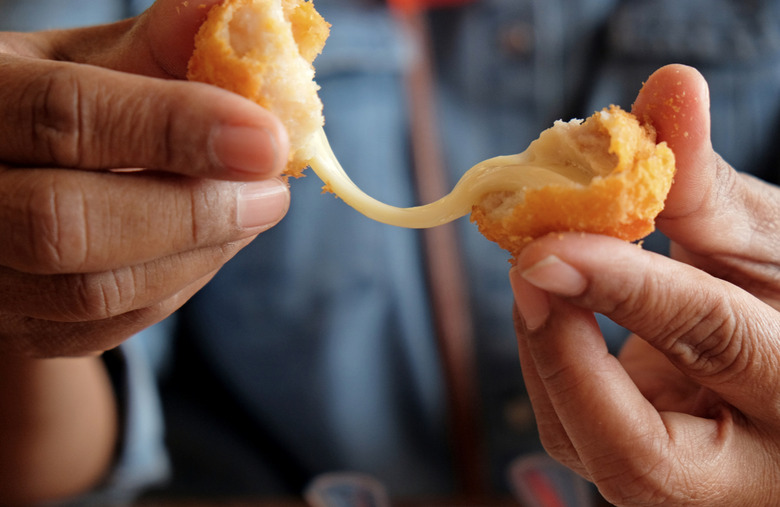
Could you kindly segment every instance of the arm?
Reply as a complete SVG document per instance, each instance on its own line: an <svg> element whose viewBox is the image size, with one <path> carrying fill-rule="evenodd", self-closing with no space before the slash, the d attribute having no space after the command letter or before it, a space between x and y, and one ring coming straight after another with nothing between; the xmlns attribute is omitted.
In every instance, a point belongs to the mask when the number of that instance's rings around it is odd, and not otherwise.
<svg viewBox="0 0 780 507"><path fill-rule="evenodd" d="M0 362L0 433L2 440L0 447L0 496L5 504L28 505L52 498L64 498L84 491L96 485L102 478L112 459L118 431L116 406L104 366L98 357L72 358L37 360L3 357Z"/></svg>
<svg viewBox="0 0 780 507"><path fill-rule="evenodd" d="M713 152L710 144L707 85L693 69L676 66L662 69L651 77L635 104L635 111L657 128L660 138L669 142L678 157L678 176L658 226L674 240L675 261L611 238L585 235L567 235L543 238L526 248L511 275L518 311L518 342L523 373L535 408L542 439L550 454L595 483L608 501L618 505L775 505L780 497L780 417L775 386L780 382L780 347L776 346L780 317L776 309L778 261L772 215L780 208L780 190L736 173ZM635 332L618 359L608 354L593 314L602 313Z"/></svg>
<svg viewBox="0 0 780 507"><path fill-rule="evenodd" d="M279 121L257 105L217 88L182 81L195 30L205 13L200 2L161 0L140 17L101 27L27 34L0 33L0 196L0 235L10 244L0 250L0 411L3 427L0 455L0 500L55 498L87 488L104 475L116 442L116 406L97 355L174 312L241 248L282 218L290 201L286 183L277 178L286 160L288 138ZM116 171L128 168L148 168L154 171Z"/></svg>

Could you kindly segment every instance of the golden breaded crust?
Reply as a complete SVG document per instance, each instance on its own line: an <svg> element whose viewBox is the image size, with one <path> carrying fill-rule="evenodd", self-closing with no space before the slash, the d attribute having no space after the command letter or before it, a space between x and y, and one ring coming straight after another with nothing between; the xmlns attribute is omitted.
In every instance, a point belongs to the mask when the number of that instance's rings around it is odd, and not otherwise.
<svg viewBox="0 0 780 507"><path fill-rule="evenodd" d="M315 9L312 1L300 0L288 0L283 3L286 15L292 25L293 35L301 55L310 65L322 51L330 32L330 26Z"/></svg>
<svg viewBox="0 0 780 507"><path fill-rule="evenodd" d="M603 154L591 153L595 157L606 155L610 157L614 166L609 174L594 177L589 185L551 185L528 190L509 211L501 206L507 199L518 197L496 193L486 196L472 209L471 220L477 224L481 233L507 250L515 257L532 240L552 232L577 231L609 235L630 241L641 239L653 231L655 219L662 209L675 173L675 160L673 152L665 143L656 144L654 129L641 125L635 117L617 107L613 106L593 115L571 132L579 136L582 150L601 150Z"/></svg>
<svg viewBox="0 0 780 507"><path fill-rule="evenodd" d="M210 8L208 16L195 37L195 50L188 64L187 79L208 83L244 96L276 114L282 120L290 135L291 151L286 173L298 177L308 164L308 137L325 121L322 117L322 105L317 94L319 88L314 81L313 61L322 50L329 33L330 26L317 12L312 3L304 0L227 0Z"/></svg>

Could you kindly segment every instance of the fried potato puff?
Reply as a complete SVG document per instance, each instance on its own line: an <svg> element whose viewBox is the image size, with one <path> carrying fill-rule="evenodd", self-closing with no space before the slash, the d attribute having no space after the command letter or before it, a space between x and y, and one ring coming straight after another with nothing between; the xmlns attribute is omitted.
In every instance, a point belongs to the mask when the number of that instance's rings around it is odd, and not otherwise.
<svg viewBox="0 0 780 507"><path fill-rule="evenodd" d="M665 143L656 144L655 131L615 105L595 113L586 120L558 121L520 154L487 159L466 172L450 194L432 203L410 208L398 208L378 201L360 191L340 165L327 140L313 62L323 49L331 27L315 10L312 2L301 0L228 0L213 7L195 38L195 51L189 63L188 79L220 86L250 99L279 116L288 131L291 147L286 174L297 177L310 165L326 187L352 207L374 220L402 227L425 228L443 224L471 213L471 219L483 234L515 256L533 239L552 232L579 231L607 234L630 241L638 240L650 233L671 186L675 170L675 156Z"/></svg>
<svg viewBox="0 0 780 507"><path fill-rule="evenodd" d="M314 80L313 61L321 52L329 35L330 25L317 13L312 3L301 0L228 0L211 8L195 39L195 50L188 64L188 79L212 84L246 97L277 115L286 127L292 148L285 173L292 176L300 176L312 157L312 138L324 123L322 104L318 96L319 87Z"/></svg>

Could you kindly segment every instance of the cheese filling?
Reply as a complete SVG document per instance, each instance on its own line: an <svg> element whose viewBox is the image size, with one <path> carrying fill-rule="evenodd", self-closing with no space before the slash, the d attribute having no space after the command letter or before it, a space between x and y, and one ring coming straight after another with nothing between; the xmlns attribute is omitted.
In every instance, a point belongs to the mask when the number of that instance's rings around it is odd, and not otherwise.
<svg viewBox="0 0 780 507"><path fill-rule="evenodd" d="M569 186L587 186L594 177L608 174L614 166L611 157L603 161L585 160L565 155L579 150L566 137L565 132L580 125L580 119L567 122L557 122L555 127L546 131L523 152L515 155L495 157L476 164L464 174L449 194L429 204L412 207L398 207L386 204L367 195L351 180L338 161L322 128L314 136L312 141L314 157L308 163L327 188L349 205L371 219L391 225L409 228L430 228L450 222L470 213L473 206L481 201L484 196L493 192L524 192L529 189L552 185Z"/></svg>

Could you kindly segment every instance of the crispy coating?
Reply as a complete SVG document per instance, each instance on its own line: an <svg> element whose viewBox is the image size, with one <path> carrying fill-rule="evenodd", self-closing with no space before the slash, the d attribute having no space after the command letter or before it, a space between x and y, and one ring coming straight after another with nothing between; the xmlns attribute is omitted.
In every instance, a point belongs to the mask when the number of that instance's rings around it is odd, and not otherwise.
<svg viewBox="0 0 780 507"><path fill-rule="evenodd" d="M329 35L330 26L317 12L312 3L304 0L227 0L210 8L208 16L196 35L194 52L188 64L188 79L208 83L242 95L274 113L282 120L290 136L291 151L285 174L300 176L312 156L309 145L312 134L323 125L322 104L317 93L319 88L314 79L313 61L320 54Z"/></svg>
<svg viewBox="0 0 780 507"><path fill-rule="evenodd" d="M630 241L641 239L653 231L656 216L662 210L675 173L675 160L673 152L665 143L656 144L654 129L642 124L633 116L614 105L595 114L580 124L558 122L529 146L529 150L538 152L541 159L557 164L567 164L573 147L591 168L592 178L589 184L553 185L527 189L524 193L495 192L487 195L472 209L471 220L477 224L481 233L516 257L531 240L553 232L577 231L609 235Z"/></svg>
<svg viewBox="0 0 780 507"><path fill-rule="evenodd" d="M515 257L533 239L552 232L577 231L605 234L631 241L640 239L654 230L655 218L662 209L674 175L675 167L674 155L665 143L656 144L654 130L618 107L612 106L581 122L557 122L528 147L526 160L539 167L568 167L562 174L572 174L571 167L581 170L586 177L560 183L529 187L521 191L490 192L472 207L471 219L485 237L497 243ZM324 123L312 62L322 50L331 27L316 11L312 3L304 0L227 0L211 8L195 39L195 51L189 63L188 78L222 87L246 97L276 114L284 123L290 137L291 149L286 174L299 176L315 155L313 137Z"/></svg>

